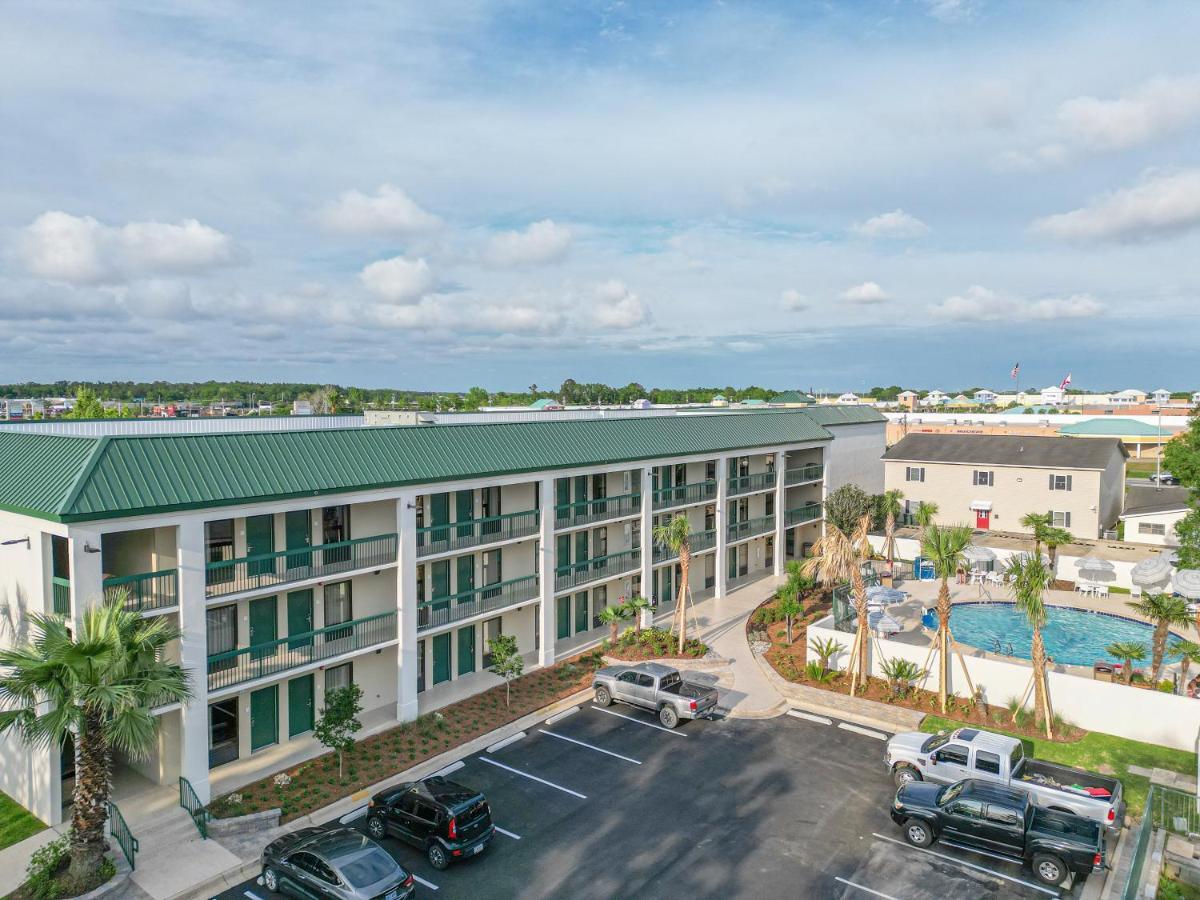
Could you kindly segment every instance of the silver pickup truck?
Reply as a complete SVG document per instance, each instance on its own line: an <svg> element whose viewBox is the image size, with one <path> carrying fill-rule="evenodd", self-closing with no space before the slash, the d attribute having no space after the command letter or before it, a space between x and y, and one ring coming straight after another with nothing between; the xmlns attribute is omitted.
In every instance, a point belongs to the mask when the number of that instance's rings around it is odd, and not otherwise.
<svg viewBox="0 0 1200 900"><path fill-rule="evenodd" d="M693 719L711 715L717 704L718 695L716 690L684 681L678 670L658 663L641 663L634 665L604 667L595 672L593 684L595 704L604 707L609 706L615 700L656 712L662 725L674 729L682 719Z"/></svg>
<svg viewBox="0 0 1200 900"><path fill-rule="evenodd" d="M1123 824L1125 807L1120 780L1079 769L1025 757L1022 743L1018 739L973 728L961 728L947 734L932 735L919 732L897 733L887 744L886 761L897 786L920 780L942 783L953 783L969 778L988 781L1024 790L1037 807L1075 814L1098 822L1107 827L1119 829Z"/></svg>

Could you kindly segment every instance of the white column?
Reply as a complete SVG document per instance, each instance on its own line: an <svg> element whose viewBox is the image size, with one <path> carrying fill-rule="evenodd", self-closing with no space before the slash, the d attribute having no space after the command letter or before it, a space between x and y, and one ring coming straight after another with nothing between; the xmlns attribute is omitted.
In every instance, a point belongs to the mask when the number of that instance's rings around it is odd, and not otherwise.
<svg viewBox="0 0 1200 900"><path fill-rule="evenodd" d="M543 666L553 666L556 657L555 648L557 630L556 626L555 583L556 555L555 516L555 484L552 476L540 480L539 565L540 580L539 653L539 663Z"/></svg>
<svg viewBox="0 0 1200 900"><path fill-rule="evenodd" d="M728 494L728 456L720 456L717 460L717 490L715 524L716 530L716 551L715 584L714 597L719 598L724 597L726 593L728 505L730 501Z"/></svg>
<svg viewBox="0 0 1200 900"><path fill-rule="evenodd" d="M180 652L181 664L188 673L192 698L182 706L180 717L182 755L180 773L190 782L202 803L210 802L209 765L209 731L207 675L207 624L205 587L206 563L203 519L188 518L177 527L178 585L181 629Z"/></svg>
<svg viewBox="0 0 1200 900"><path fill-rule="evenodd" d="M418 613L416 535L416 492L405 492L398 498L396 510L396 528L398 537L397 596L397 720L404 722L416 719L418 714L418 678L417 627Z"/></svg>
<svg viewBox="0 0 1200 900"><path fill-rule="evenodd" d="M652 467L643 467L641 471L641 492L640 541L641 559L640 570L642 595L648 598L652 598L653 588L653 497L654 486Z"/></svg>
<svg viewBox="0 0 1200 900"><path fill-rule="evenodd" d="M71 528L69 532L69 573L71 604L70 618L78 636L86 608L103 603L103 583L101 540L97 532Z"/></svg>
<svg viewBox="0 0 1200 900"><path fill-rule="evenodd" d="M785 545L786 529L785 525L786 511L786 452L781 451L776 453L775 462L776 481L775 488L775 513L776 517L774 537L774 551L773 572L775 576L783 576L785 569Z"/></svg>

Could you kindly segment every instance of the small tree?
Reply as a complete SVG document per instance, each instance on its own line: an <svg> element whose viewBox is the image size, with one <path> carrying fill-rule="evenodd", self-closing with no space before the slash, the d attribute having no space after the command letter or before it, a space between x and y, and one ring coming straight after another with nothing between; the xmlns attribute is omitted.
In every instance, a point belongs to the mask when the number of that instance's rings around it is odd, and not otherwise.
<svg viewBox="0 0 1200 900"><path fill-rule="evenodd" d="M642 626L642 610L646 609L651 607L651 603L646 597L639 595L635 595L624 602L621 606L629 611L634 623L635 634L640 637Z"/></svg>
<svg viewBox="0 0 1200 900"><path fill-rule="evenodd" d="M361 711L362 689L356 684L352 683L346 686L327 691L325 695L325 705L314 727L314 735L322 745L337 752L339 781L344 780L344 754L353 749L355 742L355 734L363 727L357 717Z"/></svg>
<svg viewBox="0 0 1200 900"><path fill-rule="evenodd" d="M831 638L816 637L810 641L809 646L818 656L821 672L828 671L831 658L846 650L845 645Z"/></svg>
<svg viewBox="0 0 1200 900"><path fill-rule="evenodd" d="M1144 644L1136 641L1119 641L1111 644L1104 649L1108 654L1123 660L1123 679L1126 684L1132 683L1133 669L1133 661L1140 661L1145 659L1146 653L1146 648Z"/></svg>
<svg viewBox="0 0 1200 900"><path fill-rule="evenodd" d="M504 678L506 689L506 707L510 705L511 680L521 676L523 672L524 661L518 650L515 635L501 635L488 640L493 663L492 670L498 675Z"/></svg>
<svg viewBox="0 0 1200 900"><path fill-rule="evenodd" d="M1182 691L1186 693L1189 680L1189 672L1191 664L1195 662L1200 662L1200 644L1184 639L1177 639L1172 643L1170 653L1180 656L1181 682Z"/></svg>
<svg viewBox="0 0 1200 900"><path fill-rule="evenodd" d="M610 630L610 646L615 647L618 639L618 630L620 622L625 618L625 610L620 606L606 606L598 613L597 617L600 623L609 626Z"/></svg>
<svg viewBox="0 0 1200 900"><path fill-rule="evenodd" d="M852 533L863 516L873 514L874 502L871 497L855 484L845 484L830 493L826 499L824 509L826 520L832 523L841 531L847 534Z"/></svg>
<svg viewBox="0 0 1200 900"><path fill-rule="evenodd" d="M789 645L792 641L792 628L793 620L803 614L803 606L799 599L797 590L791 584L785 584L780 590L777 611L785 618L787 638Z"/></svg>

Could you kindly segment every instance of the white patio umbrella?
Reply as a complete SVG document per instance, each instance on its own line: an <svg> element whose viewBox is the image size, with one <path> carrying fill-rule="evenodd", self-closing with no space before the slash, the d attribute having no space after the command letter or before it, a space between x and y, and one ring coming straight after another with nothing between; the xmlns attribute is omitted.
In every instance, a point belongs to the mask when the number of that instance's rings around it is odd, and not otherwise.
<svg viewBox="0 0 1200 900"><path fill-rule="evenodd" d="M988 562L994 562L997 558L995 552L989 548L971 544L964 550L962 555L967 562L975 565Z"/></svg>
<svg viewBox="0 0 1200 900"><path fill-rule="evenodd" d="M1077 560L1075 564L1080 575L1096 580L1102 577L1111 577L1115 575L1115 565L1106 559L1090 555Z"/></svg>
<svg viewBox="0 0 1200 900"><path fill-rule="evenodd" d="M904 629L897 620L881 610L877 610L868 613L868 627L872 632L890 634L900 633Z"/></svg>
<svg viewBox="0 0 1200 900"><path fill-rule="evenodd" d="M1172 586L1175 592L1190 600L1200 599L1200 570L1192 569L1184 569L1176 572L1172 581Z"/></svg>
<svg viewBox="0 0 1200 900"><path fill-rule="evenodd" d="M1145 588L1162 585L1168 581L1172 572L1172 564L1162 555L1143 559L1135 565L1131 572L1131 580L1133 584Z"/></svg>
<svg viewBox="0 0 1200 900"><path fill-rule="evenodd" d="M868 603L883 605L898 603L906 599L907 594L900 590L880 585L878 586L873 586L867 589L867 595Z"/></svg>

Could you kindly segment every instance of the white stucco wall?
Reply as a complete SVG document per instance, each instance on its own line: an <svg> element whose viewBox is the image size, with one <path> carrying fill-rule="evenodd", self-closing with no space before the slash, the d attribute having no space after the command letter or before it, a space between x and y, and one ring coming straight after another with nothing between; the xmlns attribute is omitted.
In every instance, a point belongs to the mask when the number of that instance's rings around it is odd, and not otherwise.
<svg viewBox="0 0 1200 900"><path fill-rule="evenodd" d="M1171 511L1140 515L1122 516L1125 524L1124 540L1128 542L1144 544L1155 546L1178 546L1179 540L1175 530L1175 525L1187 514L1183 511ZM1157 524L1163 526L1164 534L1158 535L1141 533L1138 525L1143 524Z"/></svg>
<svg viewBox="0 0 1200 900"><path fill-rule="evenodd" d="M834 436L825 455L825 475L827 491L831 492L845 484L852 483L857 485L870 495L884 492L884 465L881 458L886 448L886 421L872 423L826 426Z"/></svg>

